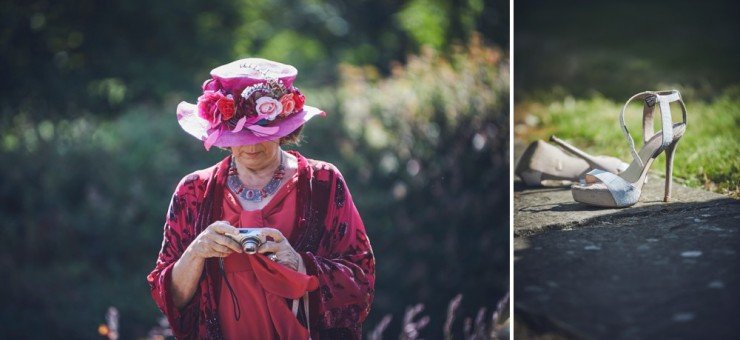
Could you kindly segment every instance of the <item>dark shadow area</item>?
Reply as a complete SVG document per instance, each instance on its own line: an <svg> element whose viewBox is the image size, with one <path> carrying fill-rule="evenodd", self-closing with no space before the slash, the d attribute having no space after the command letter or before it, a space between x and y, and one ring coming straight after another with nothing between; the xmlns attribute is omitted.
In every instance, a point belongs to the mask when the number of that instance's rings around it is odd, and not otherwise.
<svg viewBox="0 0 740 340"><path fill-rule="evenodd" d="M519 211L533 212L552 211L565 212L588 211L592 211L603 210L603 208L598 207L578 202L573 202L571 203L561 203L554 206L550 205L546 205L532 206L520 209Z"/></svg>
<svg viewBox="0 0 740 340"><path fill-rule="evenodd" d="M519 249L515 250L515 292L516 320L525 320L529 331L534 333L563 332L585 338L613 338L624 339L647 338L695 339L699 338L730 339L736 334L735 320L740 310L740 253L740 201L724 198L698 203L677 203L628 209L591 219L569 229L547 229L519 239Z"/></svg>
<svg viewBox="0 0 740 340"><path fill-rule="evenodd" d="M514 77L516 102L533 97L561 98L565 95L586 96L599 93L619 101L640 89L656 89L660 86L679 84L685 88L693 88L696 95L710 97L718 91L736 83L739 71L736 60L740 52L737 35L740 30L740 22L737 17L740 7L736 1L724 0L695 1L685 0L667 2L658 0L638 1L632 0L615 2L603 1L573 1L559 2L535 0L515 2L514 47L516 58Z"/></svg>
<svg viewBox="0 0 740 340"><path fill-rule="evenodd" d="M552 340L567 340L583 339L584 336L576 332L555 317L551 316L542 315L534 312L525 306L519 305L514 306L514 313L516 317L515 330L516 336L523 339Z"/></svg>
<svg viewBox="0 0 740 340"><path fill-rule="evenodd" d="M541 192L548 192L569 191L571 186L553 187L536 187L528 186L522 182L515 182L515 186L514 190L516 194L522 195L526 195L537 194ZM523 192L529 189L537 190L538 191L533 191Z"/></svg>

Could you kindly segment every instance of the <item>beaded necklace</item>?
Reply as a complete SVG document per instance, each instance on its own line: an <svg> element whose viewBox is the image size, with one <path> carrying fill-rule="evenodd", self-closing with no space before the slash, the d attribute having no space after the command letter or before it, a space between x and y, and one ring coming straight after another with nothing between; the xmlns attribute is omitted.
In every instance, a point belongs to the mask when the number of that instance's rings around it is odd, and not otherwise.
<svg viewBox="0 0 740 340"><path fill-rule="evenodd" d="M285 174L285 168L283 162L283 154L281 150L280 157L280 163L278 167L275 171L271 180L261 189L251 189L246 187L239 178L235 162L233 158L228 172L228 179L227 183L230 189L241 198L249 202L260 202L265 198L275 193L277 190Z"/></svg>

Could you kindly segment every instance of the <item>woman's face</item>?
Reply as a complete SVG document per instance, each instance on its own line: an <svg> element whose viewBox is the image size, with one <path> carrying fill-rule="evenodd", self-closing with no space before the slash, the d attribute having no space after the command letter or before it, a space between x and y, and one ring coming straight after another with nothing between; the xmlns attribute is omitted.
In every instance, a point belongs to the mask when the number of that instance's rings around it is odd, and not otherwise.
<svg viewBox="0 0 740 340"><path fill-rule="evenodd" d="M273 164L277 156L278 158L279 141L267 141L252 145L247 145L231 147L232 154L238 163L252 170L259 170L264 168Z"/></svg>

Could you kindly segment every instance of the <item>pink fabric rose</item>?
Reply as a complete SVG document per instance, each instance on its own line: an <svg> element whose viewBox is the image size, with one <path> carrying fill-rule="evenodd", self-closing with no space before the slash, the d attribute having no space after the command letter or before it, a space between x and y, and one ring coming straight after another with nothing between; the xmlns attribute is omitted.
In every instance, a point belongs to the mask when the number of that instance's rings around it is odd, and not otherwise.
<svg viewBox="0 0 740 340"><path fill-rule="evenodd" d="M208 121L212 126L220 123L218 112L218 107L217 102L221 99L226 97L223 94L217 91L213 91L207 90L198 99L198 115L202 118Z"/></svg>
<svg viewBox="0 0 740 340"><path fill-rule="evenodd" d="M235 102L232 95L225 95L219 91L214 91L206 90L198 99L198 112L199 116L205 119L210 123L211 127L215 126L226 120L230 119L234 116L236 108L235 107Z"/></svg>
<svg viewBox="0 0 740 340"><path fill-rule="evenodd" d="M295 108L294 94L290 93L285 95L280 99L280 103L282 104L282 111L280 115L282 117L286 117L293 113Z"/></svg>
<svg viewBox="0 0 740 340"><path fill-rule="evenodd" d="M205 92L207 90L210 91L216 91L219 89L219 85L218 81L215 80L211 78L212 79L208 79L203 83L202 88Z"/></svg>
<svg viewBox="0 0 740 340"><path fill-rule="evenodd" d="M281 102L273 98L265 96L257 99L256 104L256 110L259 117L272 121L282 112L283 108Z"/></svg>

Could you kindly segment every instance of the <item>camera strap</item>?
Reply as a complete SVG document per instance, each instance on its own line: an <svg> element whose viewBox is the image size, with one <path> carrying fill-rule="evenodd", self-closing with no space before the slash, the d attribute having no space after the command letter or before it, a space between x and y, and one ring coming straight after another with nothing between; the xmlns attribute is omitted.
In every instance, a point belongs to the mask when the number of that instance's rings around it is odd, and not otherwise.
<svg viewBox="0 0 740 340"><path fill-rule="evenodd" d="M241 311L238 299L226 275L224 267L224 262L223 258L219 258L219 268L225 282L229 291L232 302L234 306L234 311L233 309L234 316L237 321L240 319Z"/></svg>

